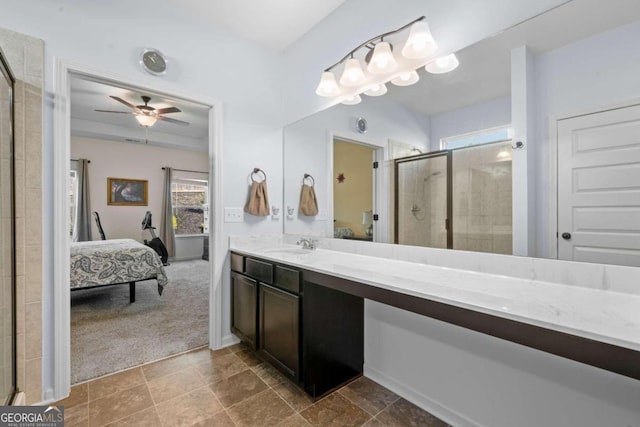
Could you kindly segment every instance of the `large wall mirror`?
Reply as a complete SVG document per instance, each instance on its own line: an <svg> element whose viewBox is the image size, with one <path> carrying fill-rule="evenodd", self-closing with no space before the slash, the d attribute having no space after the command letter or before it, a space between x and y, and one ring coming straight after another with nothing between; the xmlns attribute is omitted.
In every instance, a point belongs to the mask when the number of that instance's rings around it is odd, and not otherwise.
<svg viewBox="0 0 640 427"><path fill-rule="evenodd" d="M640 48L640 2L628 0L610 2L575 0L456 52L461 66L447 74L431 74L419 69L420 82L404 88L388 84L388 94L377 97L364 96L358 105L339 104L287 126L284 132L284 233L314 233L330 237L511 254L513 234L521 217L512 215L520 191L532 192L528 215L533 218L534 256L640 266L640 116ZM519 148L512 134L512 55L525 45L529 56L527 132L530 136L526 147ZM299 211L301 189L305 174L313 177L319 213L310 217ZM520 150L527 150L529 169L524 187L515 177L521 164L513 160Z"/></svg>

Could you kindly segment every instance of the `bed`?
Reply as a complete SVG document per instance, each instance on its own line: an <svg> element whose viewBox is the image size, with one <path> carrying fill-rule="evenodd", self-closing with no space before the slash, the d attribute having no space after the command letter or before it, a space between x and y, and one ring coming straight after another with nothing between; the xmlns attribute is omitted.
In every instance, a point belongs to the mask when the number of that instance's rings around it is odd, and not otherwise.
<svg viewBox="0 0 640 427"><path fill-rule="evenodd" d="M121 284L129 284L131 303L135 302L135 282L153 279L157 280L158 292L161 296L163 289L168 281L160 258L154 250L132 239L115 239L111 240L82 242L71 242L70 273L70 286L72 291L82 289Z"/></svg>

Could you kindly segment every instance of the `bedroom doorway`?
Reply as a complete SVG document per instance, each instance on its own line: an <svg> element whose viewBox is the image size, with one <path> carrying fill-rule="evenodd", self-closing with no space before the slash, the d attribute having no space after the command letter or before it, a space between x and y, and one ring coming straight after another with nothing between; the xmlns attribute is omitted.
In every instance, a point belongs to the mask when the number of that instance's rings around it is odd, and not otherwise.
<svg viewBox="0 0 640 427"><path fill-rule="evenodd" d="M55 116L57 141L63 146L55 159L56 190L68 195L55 205L56 227L54 246L56 250L56 289L54 330L63 330L54 340L55 378L54 398L67 394L71 384L156 360L201 346L218 347L220 343L219 277L221 248L218 239L208 238L207 232L214 236L221 232L220 215L219 138L220 102L182 96L135 84L124 84L122 79L93 74L59 63L63 77L57 81L57 93L69 93L67 100L61 102ZM72 160L88 159L90 212L98 212L107 241L125 239L141 242L152 239L141 224L145 211L152 211L153 225L159 233L161 222L170 223L175 234L174 255L164 268L168 281L159 296L159 280L141 280L135 284L135 303L129 303L131 286L116 284L71 292L69 259L71 239L78 220L71 215L70 205L80 205L81 186L70 187L72 172ZM110 194L106 184L114 178L141 184L138 205L109 203ZM77 343L83 340L91 349L92 358L80 357L85 372L77 376L73 358ZM146 105L157 109L156 123L145 124L138 118ZM197 122L205 129L204 135L180 134L171 127L194 129ZM104 363L90 359L103 354L109 359L120 359L110 368L99 367ZM92 217L89 226L90 240L101 244L97 227ZM184 313L197 314L198 328L184 322ZM128 118L135 124L124 130L115 121ZM77 336L71 325L77 319L83 324ZM167 220L162 221L162 210L171 205ZM98 311L98 324L87 320ZM117 322L130 316L129 327ZM105 98L94 106L90 102L98 96ZM127 361L121 359L123 354L134 355ZM104 96L105 87L114 92ZM172 200L170 204L163 203L162 198ZM200 337L189 337L197 331ZM116 351L106 354L114 346ZM82 211L76 207L76 216Z"/></svg>

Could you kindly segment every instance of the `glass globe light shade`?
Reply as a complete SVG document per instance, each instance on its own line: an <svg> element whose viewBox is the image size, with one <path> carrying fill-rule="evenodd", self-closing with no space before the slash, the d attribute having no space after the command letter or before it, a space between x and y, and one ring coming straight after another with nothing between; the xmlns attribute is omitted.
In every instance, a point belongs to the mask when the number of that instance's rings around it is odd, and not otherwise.
<svg viewBox="0 0 640 427"><path fill-rule="evenodd" d="M453 70L459 66L459 62L455 54L452 54L440 57L431 62L425 66L425 70L430 73L435 74L440 74L449 72Z"/></svg>
<svg viewBox="0 0 640 427"><path fill-rule="evenodd" d="M135 116L135 117L141 126L146 127L150 127L154 125L158 119L153 115L139 114Z"/></svg>
<svg viewBox="0 0 640 427"><path fill-rule="evenodd" d="M389 73L395 70L398 65L393 55L390 44L386 42L379 42L375 47L370 61L367 67L368 71L372 73L379 74Z"/></svg>
<svg viewBox="0 0 640 427"><path fill-rule="evenodd" d="M387 93L388 89L384 83L382 84L376 84L369 87L364 93L365 95L372 96L381 96Z"/></svg>
<svg viewBox="0 0 640 427"><path fill-rule="evenodd" d="M341 76L339 81L341 85L350 87L359 86L365 83L367 79L361 67L358 59L354 58L349 58L346 63L344 70Z"/></svg>
<svg viewBox="0 0 640 427"><path fill-rule="evenodd" d="M428 24L423 21L418 21L412 25L409 36L402 50L402 55L407 58L411 59L422 58L426 57L434 53L437 49L437 45L430 31Z"/></svg>
<svg viewBox="0 0 640 427"><path fill-rule="evenodd" d="M360 96L360 95L357 94L353 96L348 98L343 101L342 100L342 104L347 105L355 105L359 104L362 100Z"/></svg>
<svg viewBox="0 0 640 427"><path fill-rule="evenodd" d="M419 81L419 77L418 73L414 70L409 72L403 73L390 81L395 85L400 86L408 86L414 84Z"/></svg>
<svg viewBox="0 0 640 427"><path fill-rule="evenodd" d="M322 73L320 81L316 89L316 95L327 97L336 96L340 94L340 90L337 83L335 76L332 72L326 71Z"/></svg>

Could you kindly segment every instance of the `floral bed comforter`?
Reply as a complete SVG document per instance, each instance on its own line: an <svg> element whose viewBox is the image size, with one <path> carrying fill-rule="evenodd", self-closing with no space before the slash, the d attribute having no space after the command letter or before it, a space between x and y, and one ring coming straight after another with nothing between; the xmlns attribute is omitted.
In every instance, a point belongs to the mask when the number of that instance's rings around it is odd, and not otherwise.
<svg viewBox="0 0 640 427"><path fill-rule="evenodd" d="M151 279L157 279L159 295L168 281L160 257L154 250L132 239L116 239L111 240L82 242L72 242L70 262L71 269L70 282L71 289L126 283Z"/></svg>

